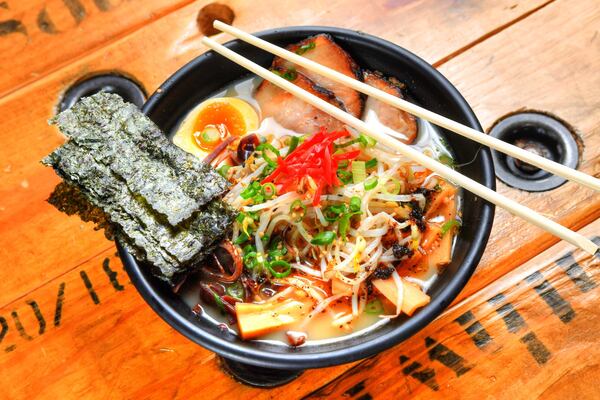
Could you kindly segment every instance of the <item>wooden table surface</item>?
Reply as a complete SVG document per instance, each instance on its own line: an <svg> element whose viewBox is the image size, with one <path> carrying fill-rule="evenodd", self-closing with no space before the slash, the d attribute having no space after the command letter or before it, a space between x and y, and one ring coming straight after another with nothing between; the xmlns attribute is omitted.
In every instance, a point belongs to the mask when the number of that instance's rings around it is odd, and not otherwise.
<svg viewBox="0 0 600 400"><path fill-rule="evenodd" d="M51 170L40 165L39 160L64 140L48 123L64 90L84 76L113 71L134 78L150 94L174 71L203 51L195 18L201 8L210 2L187 0L0 0L0 282L0 397L9 399L54 398L234 398L238 399L275 398L434 398L585 399L600 398L600 260L589 256L498 209L490 242L476 273L450 309L414 337L373 358L347 365L308 371L288 385L266 391L239 384L220 370L218 357L175 332L148 307L127 279L112 242L76 217L65 216L44 202L59 180ZM251 32L286 25L331 25L364 31L388 39L414 52L436 66L465 95L486 130L505 114L525 109L548 111L569 123L581 140L580 170L600 177L600 3L596 0L486 0L262 1L220 0L235 12L234 24ZM548 192L530 193L512 189L498 181L498 191L596 240L600 240L600 195L570 183Z"/></svg>

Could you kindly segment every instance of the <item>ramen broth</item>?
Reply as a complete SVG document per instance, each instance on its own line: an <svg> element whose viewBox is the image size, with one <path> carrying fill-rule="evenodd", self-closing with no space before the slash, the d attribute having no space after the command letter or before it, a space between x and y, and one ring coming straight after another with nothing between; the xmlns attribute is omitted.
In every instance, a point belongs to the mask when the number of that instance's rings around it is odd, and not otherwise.
<svg viewBox="0 0 600 400"><path fill-rule="evenodd" d="M383 318L376 314L362 313L348 324L343 326L332 326L331 322L332 316L339 312L347 311L348 304L334 304L323 312L318 314L307 323L302 321L286 326L285 330L274 331L261 336L258 340L265 340L287 346L285 331L298 331L305 332L308 338L307 345L320 343L351 335L359 335L388 322L390 318ZM445 157L452 159L452 154L438 128L426 121L418 119L418 136L411 146L432 157L438 159ZM215 93L212 97L220 98L225 97L232 97L242 99L254 107L260 117L260 108L253 95L261 81L260 78L254 77L240 80ZM426 270L412 273L402 279L415 283L427 292L436 280L439 272L437 266L431 266ZM237 325L230 323L231 319L216 307L201 300L202 308L201 318L205 318L217 324L226 324L229 330L237 333ZM283 127L272 118L259 119L261 124L254 133L259 134L268 134L277 137L296 135L301 135ZM192 309L199 301L198 288L197 284L187 282L179 292L182 298ZM376 126L381 125L376 114L372 110L371 98L365 102L364 120ZM460 192L456 195L457 215L460 219L461 209ZM384 302L385 314L393 313L393 305Z"/></svg>

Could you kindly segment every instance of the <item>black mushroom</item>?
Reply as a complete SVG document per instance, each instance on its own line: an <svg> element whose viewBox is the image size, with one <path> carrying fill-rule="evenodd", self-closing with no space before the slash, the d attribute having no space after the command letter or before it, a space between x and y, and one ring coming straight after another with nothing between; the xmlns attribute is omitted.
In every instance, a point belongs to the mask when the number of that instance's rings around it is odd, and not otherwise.
<svg viewBox="0 0 600 400"><path fill-rule="evenodd" d="M250 156L255 151L257 146L260 144L260 140L256 134L250 134L241 138L238 145L237 152L237 160L240 164L246 161Z"/></svg>

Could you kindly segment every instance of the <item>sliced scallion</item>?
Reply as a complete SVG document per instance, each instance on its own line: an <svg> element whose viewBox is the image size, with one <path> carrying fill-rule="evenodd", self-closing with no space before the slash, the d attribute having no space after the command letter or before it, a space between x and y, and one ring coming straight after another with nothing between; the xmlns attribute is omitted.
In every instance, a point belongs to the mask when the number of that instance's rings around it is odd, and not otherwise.
<svg viewBox="0 0 600 400"><path fill-rule="evenodd" d="M379 161L375 158L373 158L365 162L365 167L368 169L374 168L377 166L378 162Z"/></svg>
<svg viewBox="0 0 600 400"><path fill-rule="evenodd" d="M242 232L234 242L234 244L239 245L243 244L244 243L249 240L249 236L244 232Z"/></svg>
<svg viewBox="0 0 600 400"><path fill-rule="evenodd" d="M243 301L245 296L245 291L243 285L238 281L226 287L226 293L230 296L238 300Z"/></svg>
<svg viewBox="0 0 600 400"><path fill-rule="evenodd" d="M368 136L361 133L359 136L358 141L360 143L361 147L366 148L373 147L377 144L376 140Z"/></svg>
<svg viewBox="0 0 600 400"><path fill-rule="evenodd" d="M269 154L269 152L273 153L276 157L280 157L280 153L279 150L269 143L263 143L258 146L257 146L256 150L261 151L263 159L267 162L268 165L275 168L278 166L277 161L272 158Z"/></svg>
<svg viewBox="0 0 600 400"><path fill-rule="evenodd" d="M350 199L350 203L349 208L351 212L356 212L360 211L361 207L361 201L360 197L356 196L354 196Z"/></svg>
<svg viewBox="0 0 600 400"><path fill-rule="evenodd" d="M375 188L378 184L378 180L375 176L364 181L364 186L365 190L371 190Z"/></svg>
<svg viewBox="0 0 600 400"><path fill-rule="evenodd" d="M290 140L290 143L288 149L287 155L289 156L289 154L293 152L297 147L300 141L300 138L297 136L292 136Z"/></svg>
<svg viewBox="0 0 600 400"><path fill-rule="evenodd" d="M446 154L442 154L438 159L438 161L450 167L454 167L455 161L454 163L454 159L450 156Z"/></svg>
<svg viewBox="0 0 600 400"><path fill-rule="evenodd" d="M219 130L213 125L207 125L201 133L200 131L200 141L205 144L210 144L208 145L216 144L221 138L221 136Z"/></svg>
<svg viewBox="0 0 600 400"><path fill-rule="evenodd" d="M275 185L273 183L269 182L263 185L263 190L264 196L267 200L272 198L277 194L277 190Z"/></svg>
<svg viewBox="0 0 600 400"><path fill-rule="evenodd" d="M350 219L353 214L345 214L340 220L338 224L338 230L341 237L345 239L347 231L350 225Z"/></svg>
<svg viewBox="0 0 600 400"><path fill-rule="evenodd" d="M367 175L366 174L365 162L363 161L353 161L351 165L352 175L354 184L359 183L365 180Z"/></svg>
<svg viewBox="0 0 600 400"><path fill-rule="evenodd" d="M228 165L224 164L225 165L220 166L217 170L219 174L225 178L227 178L227 176L228 172L231 167L232 166Z"/></svg>
<svg viewBox="0 0 600 400"><path fill-rule="evenodd" d="M271 274L277 278L284 278L288 276L291 272L291 265L287 262L283 260L276 260L266 264L267 268Z"/></svg>
<svg viewBox="0 0 600 400"><path fill-rule="evenodd" d="M344 185L348 184L348 183L352 182L353 177L351 172L343 169L338 169L337 172L337 176Z"/></svg>
<svg viewBox="0 0 600 400"><path fill-rule="evenodd" d="M308 51L309 50L313 49L317 46L316 45L314 41L301 46L296 50L296 54L301 55Z"/></svg>
<svg viewBox="0 0 600 400"><path fill-rule="evenodd" d="M314 236L315 237L311 240L311 244L316 245L327 245L332 243L336 236L335 232L329 231L323 231Z"/></svg>
<svg viewBox="0 0 600 400"><path fill-rule="evenodd" d="M401 181L396 178L391 177L386 183L383 188L383 189L386 193L395 195L401 193L403 185Z"/></svg>
<svg viewBox="0 0 600 400"><path fill-rule="evenodd" d="M340 218L347 212L347 208L345 204L338 204L336 205L331 205L327 207L323 210L323 215L325 219L329 222L334 222L338 220Z"/></svg>
<svg viewBox="0 0 600 400"><path fill-rule="evenodd" d="M460 227L462 225L461 224L458 220L454 219L447 221L442 225L440 232L442 236L444 235L452 229L456 227Z"/></svg>
<svg viewBox="0 0 600 400"><path fill-rule="evenodd" d="M302 221L303 218L306 213L307 207L303 204L301 200L297 199L293 201L290 207L290 214L294 222L298 222Z"/></svg>
<svg viewBox="0 0 600 400"><path fill-rule="evenodd" d="M365 313L370 314L383 314L384 310L382 302L378 299L375 299L365 305Z"/></svg>

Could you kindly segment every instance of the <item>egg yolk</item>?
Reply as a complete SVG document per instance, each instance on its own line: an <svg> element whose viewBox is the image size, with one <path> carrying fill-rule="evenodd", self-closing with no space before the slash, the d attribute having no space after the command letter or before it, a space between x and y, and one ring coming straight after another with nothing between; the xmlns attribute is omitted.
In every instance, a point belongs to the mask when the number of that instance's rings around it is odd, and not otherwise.
<svg viewBox="0 0 600 400"><path fill-rule="evenodd" d="M209 151L213 149L221 143L228 135L239 136L245 134L246 128L245 122L243 116L237 108L225 102L215 102L205 106L197 116L194 126L194 138L197 144L202 150Z"/></svg>

